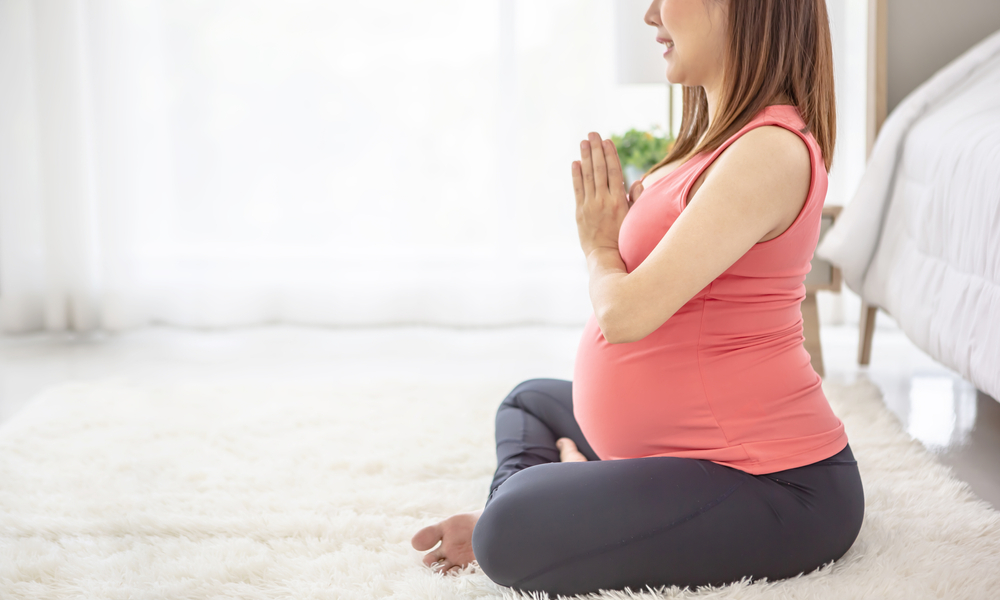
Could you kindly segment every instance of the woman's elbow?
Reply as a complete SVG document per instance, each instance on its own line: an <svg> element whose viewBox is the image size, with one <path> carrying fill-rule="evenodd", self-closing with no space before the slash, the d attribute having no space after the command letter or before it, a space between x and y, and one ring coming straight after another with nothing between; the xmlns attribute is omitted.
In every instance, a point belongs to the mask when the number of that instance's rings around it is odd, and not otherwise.
<svg viewBox="0 0 1000 600"><path fill-rule="evenodd" d="M626 323L621 319L605 311L604 313L597 315L598 324L605 340L610 344L615 344L628 343L642 339L646 335L637 335L628 328Z"/></svg>
<svg viewBox="0 0 1000 600"><path fill-rule="evenodd" d="M606 342L612 344L625 343L622 341L605 326L601 326L602 335Z"/></svg>
<svg viewBox="0 0 1000 600"><path fill-rule="evenodd" d="M616 314L611 311L605 311L597 316L598 323L606 341L611 344L631 343L642 340L662 325L666 320L660 321L654 324L652 320L644 323L639 315L630 315Z"/></svg>
<svg viewBox="0 0 1000 600"><path fill-rule="evenodd" d="M629 337L625 337L621 338L612 336L611 338L605 337L606 341L610 344L619 344L630 343L637 340L642 338L633 339Z"/></svg>

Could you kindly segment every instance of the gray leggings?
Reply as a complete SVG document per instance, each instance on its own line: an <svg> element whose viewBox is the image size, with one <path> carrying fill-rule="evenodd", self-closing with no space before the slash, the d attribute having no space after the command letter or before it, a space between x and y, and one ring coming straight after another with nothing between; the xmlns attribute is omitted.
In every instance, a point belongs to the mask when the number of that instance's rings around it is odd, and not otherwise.
<svg viewBox="0 0 1000 600"><path fill-rule="evenodd" d="M757 476L706 460L657 456L601 462L585 439L573 415L571 381L533 378L516 386L499 407L496 418L497 468L486 505L471 541L479 566L496 583L519 590L569 595L608 589L643 591L644 587L719 585L749 577L776 580L807 572L843 556L856 540L864 515L864 495L858 468L849 445L833 457L802 467ZM560 463L555 441L561 437L571 437L589 462Z"/></svg>

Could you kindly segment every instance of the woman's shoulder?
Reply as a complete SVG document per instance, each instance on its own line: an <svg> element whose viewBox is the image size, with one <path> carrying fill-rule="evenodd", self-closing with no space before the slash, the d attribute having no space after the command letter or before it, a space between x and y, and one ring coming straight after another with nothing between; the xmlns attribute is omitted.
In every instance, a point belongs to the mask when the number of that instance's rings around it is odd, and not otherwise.
<svg viewBox="0 0 1000 600"><path fill-rule="evenodd" d="M805 122L796 106L787 104L773 104L764 107L742 128L743 132L763 126L770 126L781 127L798 132L808 139L811 135Z"/></svg>
<svg viewBox="0 0 1000 600"><path fill-rule="evenodd" d="M764 122L748 130L734 141L730 150L734 153L745 152L761 153L778 165L788 168L809 168L811 164L810 148L804 134L797 133L783 125Z"/></svg>
<svg viewBox="0 0 1000 600"><path fill-rule="evenodd" d="M813 148L816 144L795 106L784 104L766 105L742 130L732 143L731 154L750 153L760 153L777 167L784 171L809 173L811 169Z"/></svg>
<svg viewBox="0 0 1000 600"><path fill-rule="evenodd" d="M796 216L806 199L812 176L813 162L810 149L803 137L781 124L772 124L764 121L746 130L733 141L717 159L714 168L717 177L751 193L768 190L759 197L766 199L766 203L780 214Z"/></svg>
<svg viewBox="0 0 1000 600"><path fill-rule="evenodd" d="M795 179L804 179L807 185L810 180L813 161L813 152L818 152L818 146L807 131L796 106L779 104L766 106L749 122L719 148L703 152L686 160L680 159L662 166L642 179L644 187L648 187L654 182L668 175L692 159L708 163L701 179L720 166L727 170L734 169L749 182L762 173L760 167L764 165L767 171L775 171L787 174Z"/></svg>

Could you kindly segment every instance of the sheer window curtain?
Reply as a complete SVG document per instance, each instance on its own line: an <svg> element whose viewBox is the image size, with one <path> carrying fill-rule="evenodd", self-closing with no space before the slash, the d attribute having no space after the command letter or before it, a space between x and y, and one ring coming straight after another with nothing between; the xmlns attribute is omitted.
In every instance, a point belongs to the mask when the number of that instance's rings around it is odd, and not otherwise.
<svg viewBox="0 0 1000 600"><path fill-rule="evenodd" d="M483 326L530 323L582 324L590 312L586 268L576 235L570 163L578 157L578 142L592 129L604 135L664 124L667 87L614 84L613 0L386 0L378 3L314 0L0 0L0 331L122 329L155 323L191 327L226 327L277 322L324 325L425 324Z"/></svg>
<svg viewBox="0 0 1000 600"><path fill-rule="evenodd" d="M665 89L613 85L610 1L390 1L375 3L314 1L0 0L0 315L3 331L121 329L154 323L213 328L272 322L336 325L414 323L473 325L582 322L590 312L585 265L576 239L570 169L580 139L591 129L607 134L662 121Z"/></svg>

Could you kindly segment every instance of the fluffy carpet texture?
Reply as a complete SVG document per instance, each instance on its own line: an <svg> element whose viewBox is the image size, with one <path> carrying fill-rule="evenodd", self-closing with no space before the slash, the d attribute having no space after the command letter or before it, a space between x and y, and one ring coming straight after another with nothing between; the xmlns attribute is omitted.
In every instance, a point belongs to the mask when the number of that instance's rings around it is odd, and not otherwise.
<svg viewBox="0 0 1000 600"><path fill-rule="evenodd" d="M439 575L423 566L408 541L418 529L453 513L482 508L494 467L493 420L498 403L517 382L439 384L382 381L368 386L178 384L167 386L108 380L63 385L47 390L0 430L0 598L247 598L394 598L417 599L546 597L520 594L494 584L472 564L458 575ZM859 539L844 558L811 573L776 582L758 581L697 590L673 588L592 594L586 598L838 599L853 598L994 598L1000 596L1000 517L904 432L871 383L863 380L850 386L823 384L836 413L843 419L859 462L866 493L867 511Z"/></svg>

